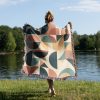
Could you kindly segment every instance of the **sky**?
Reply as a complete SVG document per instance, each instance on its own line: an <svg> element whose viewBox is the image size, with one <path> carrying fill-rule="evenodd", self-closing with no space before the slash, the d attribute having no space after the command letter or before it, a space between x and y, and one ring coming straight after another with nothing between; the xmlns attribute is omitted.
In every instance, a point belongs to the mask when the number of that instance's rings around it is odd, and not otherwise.
<svg viewBox="0 0 100 100"><path fill-rule="evenodd" d="M54 17L54 21L57 26L61 28L62 28L70 21L72 22L73 26L73 31L77 31L77 33L82 35L83 34L93 34L98 33L96 32L100 30L100 0L0 0L0 25L7 25L11 27L15 27L15 26L19 27L23 27L23 25L27 23L33 26L38 28L44 25L45 24L44 17L47 11L49 10L53 13Z"/></svg>

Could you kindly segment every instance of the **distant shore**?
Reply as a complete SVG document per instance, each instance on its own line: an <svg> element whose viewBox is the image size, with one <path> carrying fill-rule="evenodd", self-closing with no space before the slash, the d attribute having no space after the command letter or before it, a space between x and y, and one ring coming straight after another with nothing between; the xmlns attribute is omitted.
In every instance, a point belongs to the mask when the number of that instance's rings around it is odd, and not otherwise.
<svg viewBox="0 0 100 100"><path fill-rule="evenodd" d="M25 51L15 51L13 52L0 52L0 55L4 55L13 54L23 53Z"/></svg>
<svg viewBox="0 0 100 100"><path fill-rule="evenodd" d="M22 53L24 53L23 49L22 51L18 51L10 52L2 52L1 50L0 55L4 55L13 54L17 54L21 52ZM75 52L100 52L100 50L75 50Z"/></svg>
<svg viewBox="0 0 100 100"><path fill-rule="evenodd" d="M75 52L100 52L100 50L75 50Z"/></svg>

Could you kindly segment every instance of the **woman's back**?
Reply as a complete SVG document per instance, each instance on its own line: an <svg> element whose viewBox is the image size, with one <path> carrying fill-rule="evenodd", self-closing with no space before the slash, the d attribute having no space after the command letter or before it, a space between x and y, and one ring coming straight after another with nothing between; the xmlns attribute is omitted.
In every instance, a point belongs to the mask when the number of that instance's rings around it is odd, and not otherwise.
<svg viewBox="0 0 100 100"><path fill-rule="evenodd" d="M60 34L60 29L56 27L56 26L53 22L49 22L51 23L48 23L48 30L45 34L51 35L55 35Z"/></svg>

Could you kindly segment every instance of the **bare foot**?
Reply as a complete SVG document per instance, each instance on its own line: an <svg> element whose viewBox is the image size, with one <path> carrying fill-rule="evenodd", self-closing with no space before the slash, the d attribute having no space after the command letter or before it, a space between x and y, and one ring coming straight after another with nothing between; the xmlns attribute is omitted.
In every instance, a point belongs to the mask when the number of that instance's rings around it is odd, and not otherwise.
<svg viewBox="0 0 100 100"><path fill-rule="evenodd" d="M56 93L54 88L52 89L49 88L49 92L51 95L52 96L56 95Z"/></svg>

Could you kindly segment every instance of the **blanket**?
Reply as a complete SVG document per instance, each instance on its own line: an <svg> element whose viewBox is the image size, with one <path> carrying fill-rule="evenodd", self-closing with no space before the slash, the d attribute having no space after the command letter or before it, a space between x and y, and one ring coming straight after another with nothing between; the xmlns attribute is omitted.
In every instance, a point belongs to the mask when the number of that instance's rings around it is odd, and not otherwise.
<svg viewBox="0 0 100 100"><path fill-rule="evenodd" d="M30 25L26 24L28 25L24 25L23 30L25 34L25 38L24 43L25 41L25 47L24 52L25 50L24 58L24 62L23 67L22 69L25 74L30 75L35 74L33 75L38 75L43 78L57 79L61 79L66 78L70 76L75 76L76 74L75 62L75 58L73 46L71 39L72 34L71 33L67 33L66 29L67 27L61 29L59 28L55 28L58 29L57 34L47 34L49 33L53 33L54 29L51 32L49 29L48 25L45 25L39 29L36 29Z"/></svg>

